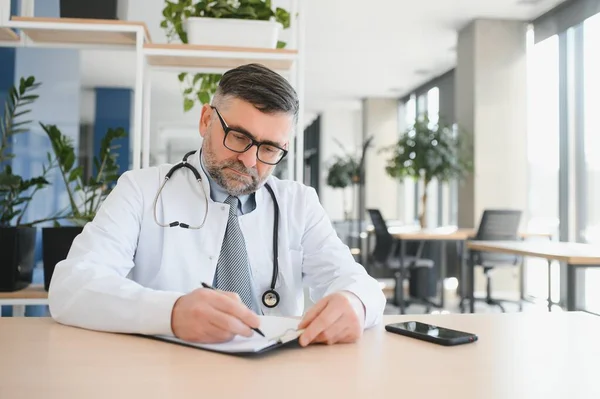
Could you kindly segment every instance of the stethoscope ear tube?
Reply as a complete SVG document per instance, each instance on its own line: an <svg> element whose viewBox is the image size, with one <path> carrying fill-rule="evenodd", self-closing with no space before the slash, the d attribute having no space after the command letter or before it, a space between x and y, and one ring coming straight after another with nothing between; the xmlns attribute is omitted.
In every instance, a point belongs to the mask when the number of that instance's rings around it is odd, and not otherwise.
<svg viewBox="0 0 600 399"><path fill-rule="evenodd" d="M186 229L191 229L195 230L203 227L206 221L208 213L208 196L204 187L200 173L192 165L187 162L188 157L196 152L195 150L187 153L180 162L173 166L167 173L158 191L155 196L153 203L153 214L155 223L162 227L180 227ZM193 173L203 192L205 200L205 209L203 221L199 226L191 226L188 224L177 221L174 221L167 224L161 223L158 220L156 212L158 199L166 183L172 176L174 172L184 167L188 169Z"/></svg>

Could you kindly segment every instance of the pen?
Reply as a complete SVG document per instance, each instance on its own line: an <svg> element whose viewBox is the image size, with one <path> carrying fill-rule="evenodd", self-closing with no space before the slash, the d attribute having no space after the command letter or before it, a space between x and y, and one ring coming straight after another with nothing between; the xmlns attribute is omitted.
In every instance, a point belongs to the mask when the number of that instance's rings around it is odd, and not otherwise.
<svg viewBox="0 0 600 399"><path fill-rule="evenodd" d="M201 283L203 287L208 289L215 290L216 290L215 288L210 285L207 284L203 282ZM265 337L264 333L259 329L257 328L252 328L252 330L253 330L262 336Z"/></svg>

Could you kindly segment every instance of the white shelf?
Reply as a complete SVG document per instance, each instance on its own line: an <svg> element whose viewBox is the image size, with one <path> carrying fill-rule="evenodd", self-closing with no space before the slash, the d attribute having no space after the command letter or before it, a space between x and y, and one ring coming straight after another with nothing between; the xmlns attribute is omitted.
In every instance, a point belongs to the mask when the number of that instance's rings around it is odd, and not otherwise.
<svg viewBox="0 0 600 399"><path fill-rule="evenodd" d="M113 20L81 19L71 18L56 18L22 17L14 16L9 23L9 27L18 29L36 44L56 44L124 46L136 47L136 35L143 28L146 40L151 41L146 25L142 22L136 22Z"/></svg>
<svg viewBox="0 0 600 399"><path fill-rule="evenodd" d="M133 142L133 169L149 166L149 158L151 70L169 70L181 72L223 73L246 63L259 63L286 76L298 91L300 103L303 103L303 72L301 36L299 31L304 29L299 17L302 13L299 0L292 0L291 15L295 16L292 21L293 44L299 50L210 46L202 46L183 44L153 44L145 22L70 18L49 18L25 16L13 16L10 21L0 28L0 46L23 47L42 47L87 49L104 48L116 48L134 51L136 56L136 81L134 91L134 128L131 133ZM298 170L300 180L302 176L302 156L296 159L294 142L291 141L288 162ZM297 126L302 127L302 105ZM303 148L301 133L297 138L299 148Z"/></svg>
<svg viewBox="0 0 600 399"><path fill-rule="evenodd" d="M181 69L201 69L214 71L231 69L244 64L255 62L260 63L274 70L281 71L290 71L298 54L297 50L249 48L214 46L204 46L184 44L144 44L144 51L148 64L154 67Z"/></svg>
<svg viewBox="0 0 600 399"><path fill-rule="evenodd" d="M4 27L0 27L0 41L13 42L17 42L21 39L20 38L17 33L16 33L12 30L10 28Z"/></svg>

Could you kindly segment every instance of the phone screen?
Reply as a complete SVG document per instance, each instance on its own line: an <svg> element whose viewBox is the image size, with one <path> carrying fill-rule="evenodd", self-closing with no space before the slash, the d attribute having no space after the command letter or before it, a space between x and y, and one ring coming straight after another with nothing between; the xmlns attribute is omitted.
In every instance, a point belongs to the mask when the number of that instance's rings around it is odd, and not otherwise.
<svg viewBox="0 0 600 399"><path fill-rule="evenodd" d="M392 326L401 329L424 335L430 335L428 336L444 339L451 339L464 337L473 335L472 334L465 332L458 331L423 323L419 322L404 322L392 324Z"/></svg>

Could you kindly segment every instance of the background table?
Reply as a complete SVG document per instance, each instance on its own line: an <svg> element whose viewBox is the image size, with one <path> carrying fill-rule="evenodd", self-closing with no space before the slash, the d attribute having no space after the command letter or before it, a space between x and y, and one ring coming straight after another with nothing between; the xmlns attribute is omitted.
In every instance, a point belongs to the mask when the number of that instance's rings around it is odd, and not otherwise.
<svg viewBox="0 0 600 399"><path fill-rule="evenodd" d="M552 309L551 290L551 273L550 269L552 260L567 263L567 310L576 310L576 292L577 288L576 273L577 268L600 267L600 248L589 244L585 244L568 242L546 241L468 241L467 248L471 251L478 251L500 253L542 258L548 260L548 309ZM468 264L470 280L469 286L470 312L474 313L474 289L473 285L474 277L474 269L473 260L470 256Z"/></svg>
<svg viewBox="0 0 600 399"><path fill-rule="evenodd" d="M479 342L455 347L445 347L385 332L383 324L367 331L358 344L283 349L259 358L241 358L194 349L135 336L95 332L59 325L47 318L5 318L0 320L0 340L2 351L0 358L0 397L5 398L229 398L393 398L498 399L541 398L600 398L599 372L600 344L596 334L600 329L600 318L584 313L538 313L386 316L384 323L406 320L419 320L479 334Z"/></svg>
<svg viewBox="0 0 600 399"><path fill-rule="evenodd" d="M13 306L13 316L25 316L25 306L30 305L48 305L48 293L42 284L33 284L21 290L12 292L0 292L0 306ZM1 311L0 316L1 318Z"/></svg>

